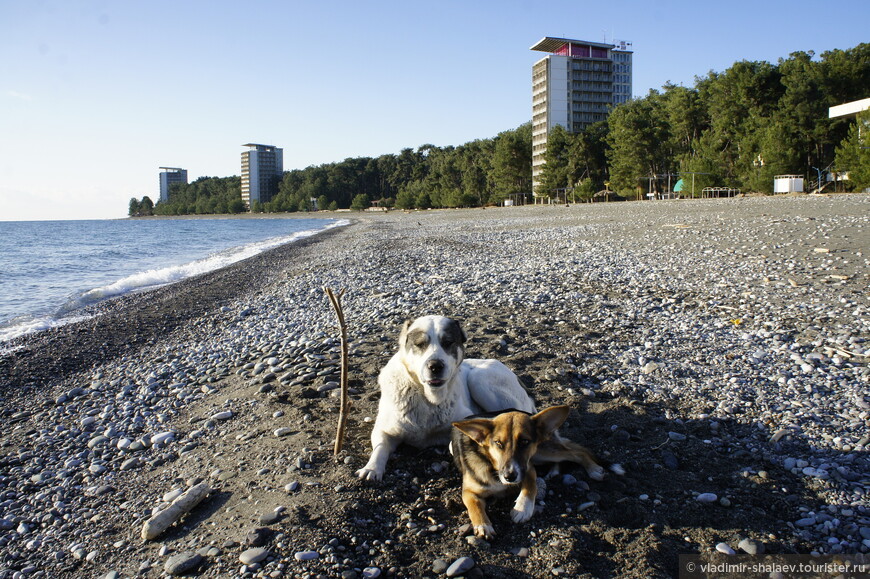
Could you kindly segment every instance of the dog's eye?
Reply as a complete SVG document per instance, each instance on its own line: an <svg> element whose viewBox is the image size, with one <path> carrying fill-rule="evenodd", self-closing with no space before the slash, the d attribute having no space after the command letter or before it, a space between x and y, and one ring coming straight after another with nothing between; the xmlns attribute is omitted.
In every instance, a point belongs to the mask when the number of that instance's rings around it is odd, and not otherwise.
<svg viewBox="0 0 870 579"><path fill-rule="evenodd" d="M530 440L526 439L519 439L517 442L518 447L525 447L529 445L530 444Z"/></svg>
<svg viewBox="0 0 870 579"><path fill-rule="evenodd" d="M500 449L503 449L504 446L502 442L498 440L497 440L493 442L495 446Z"/></svg>
<svg viewBox="0 0 870 579"><path fill-rule="evenodd" d="M441 343L444 348L450 348L453 344L454 342L448 339L444 339Z"/></svg>

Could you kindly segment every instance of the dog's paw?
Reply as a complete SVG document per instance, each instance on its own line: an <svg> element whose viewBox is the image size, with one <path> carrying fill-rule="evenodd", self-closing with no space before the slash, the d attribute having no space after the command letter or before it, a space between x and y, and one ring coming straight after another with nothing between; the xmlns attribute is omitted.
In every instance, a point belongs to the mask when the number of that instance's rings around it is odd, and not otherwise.
<svg viewBox="0 0 870 579"><path fill-rule="evenodd" d="M488 524L481 525L474 525L474 532L475 536L483 538L488 540L494 538L495 534L494 528Z"/></svg>
<svg viewBox="0 0 870 579"><path fill-rule="evenodd" d="M561 470L559 464L560 463L553 463L550 468L546 475L543 477L545 480L549 480L561 474Z"/></svg>
<svg viewBox="0 0 870 579"><path fill-rule="evenodd" d="M620 476L624 475L626 471L625 470L620 464L616 463L615 463L610 466L610 470L615 474Z"/></svg>
<svg viewBox="0 0 870 579"><path fill-rule="evenodd" d="M587 468L587 473L590 478L597 481L601 481L605 479L606 472L604 468L598 465L594 465L594 466Z"/></svg>
<svg viewBox="0 0 870 579"><path fill-rule="evenodd" d="M382 480L383 472L378 470L366 467L364 467L356 471L356 474L360 479L372 481L378 481Z"/></svg>
<svg viewBox="0 0 870 579"><path fill-rule="evenodd" d="M528 521L534 513L535 508L535 504L534 500L528 498L522 493L517 499L510 513L512 521L516 523L522 523Z"/></svg>

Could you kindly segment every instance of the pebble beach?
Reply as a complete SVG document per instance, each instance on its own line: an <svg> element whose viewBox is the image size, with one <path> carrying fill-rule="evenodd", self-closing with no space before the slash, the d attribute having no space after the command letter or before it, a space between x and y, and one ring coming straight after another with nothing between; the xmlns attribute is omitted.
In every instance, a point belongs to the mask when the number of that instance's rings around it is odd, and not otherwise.
<svg viewBox="0 0 870 579"><path fill-rule="evenodd" d="M843 194L342 214L352 223L173 285L97 304L90 319L16 340L0 358L0 547L0 579L31 577L318 577L558 576L675 577L678 554L870 554L870 227L870 194ZM497 536L491 543L472 537L459 495L459 477L444 449L402 449L390 462L383 483L360 482L352 473L368 459L370 426L377 409L377 373L392 354L402 321L428 313L457 318L468 333L467 355L499 358L515 371L540 407L568 403L574 411L562 431L628 471L599 483L572 469L542 482L537 514L524 525L511 525L506 507L493 509ZM351 410L344 448L333 457L340 359L338 329L324 288L341 291L349 337ZM203 496L156 536L144 539L143 525L182 502L188 490Z"/></svg>

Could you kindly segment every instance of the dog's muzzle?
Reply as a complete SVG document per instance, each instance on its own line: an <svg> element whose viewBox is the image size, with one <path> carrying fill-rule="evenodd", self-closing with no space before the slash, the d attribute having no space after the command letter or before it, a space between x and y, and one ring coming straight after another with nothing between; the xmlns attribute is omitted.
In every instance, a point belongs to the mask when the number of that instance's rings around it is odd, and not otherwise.
<svg viewBox="0 0 870 579"><path fill-rule="evenodd" d="M441 377L445 367L444 362L438 359L433 359L426 362L426 368L428 377L425 381L429 386L436 387L441 387L446 381Z"/></svg>
<svg viewBox="0 0 870 579"><path fill-rule="evenodd" d="M515 461L512 461L504 466L499 472L499 478L503 484L515 484L521 481L522 477L522 471L519 466Z"/></svg>

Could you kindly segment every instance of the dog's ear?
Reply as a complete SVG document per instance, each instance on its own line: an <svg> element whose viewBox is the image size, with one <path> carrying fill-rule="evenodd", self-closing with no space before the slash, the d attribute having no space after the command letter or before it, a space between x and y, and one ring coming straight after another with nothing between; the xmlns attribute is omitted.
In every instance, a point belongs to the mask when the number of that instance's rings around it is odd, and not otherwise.
<svg viewBox="0 0 870 579"><path fill-rule="evenodd" d="M404 323L401 330L399 338L399 344L400 348L404 348L406 341L408 331L410 327L413 322L411 319L407 319Z"/></svg>
<svg viewBox="0 0 870 579"><path fill-rule="evenodd" d="M465 344L467 340L467 336L464 330L458 321L452 318L449 318L452 328L451 326L452 333L459 343Z"/></svg>
<svg viewBox="0 0 870 579"><path fill-rule="evenodd" d="M492 432L493 428L493 421L489 419L481 418L451 423L453 426L465 434L477 443L481 445Z"/></svg>
<svg viewBox="0 0 870 579"><path fill-rule="evenodd" d="M531 419L535 426L540 441L549 439L552 435L566 420L570 412L570 406L562 405L547 408L532 416Z"/></svg>

